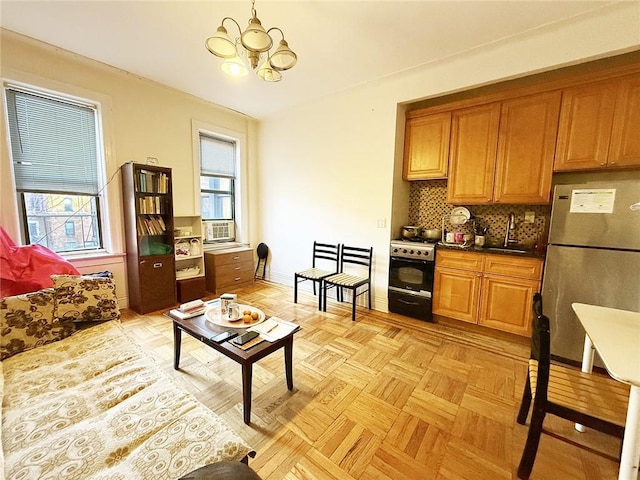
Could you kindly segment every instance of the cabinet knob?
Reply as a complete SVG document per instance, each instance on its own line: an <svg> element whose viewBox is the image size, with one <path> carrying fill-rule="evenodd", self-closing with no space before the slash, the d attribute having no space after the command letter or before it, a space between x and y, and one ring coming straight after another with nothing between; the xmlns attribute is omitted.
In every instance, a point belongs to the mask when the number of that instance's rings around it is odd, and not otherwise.
<svg viewBox="0 0 640 480"><path fill-rule="evenodd" d="M617 163L614 161L608 163L611 165L615 165Z"/></svg>
<svg viewBox="0 0 640 480"><path fill-rule="evenodd" d="M605 162L601 162L600 164L601 166L605 166L607 164Z"/></svg>

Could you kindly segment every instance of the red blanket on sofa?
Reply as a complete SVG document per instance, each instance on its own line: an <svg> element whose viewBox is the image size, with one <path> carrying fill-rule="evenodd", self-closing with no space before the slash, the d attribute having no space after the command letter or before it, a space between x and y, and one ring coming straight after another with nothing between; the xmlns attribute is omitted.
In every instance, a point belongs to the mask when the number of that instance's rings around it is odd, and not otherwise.
<svg viewBox="0 0 640 480"><path fill-rule="evenodd" d="M0 229L0 298L35 291L53 286L50 274L71 274L76 275L81 274L72 264L51 250L40 245L17 246L1 226Z"/></svg>

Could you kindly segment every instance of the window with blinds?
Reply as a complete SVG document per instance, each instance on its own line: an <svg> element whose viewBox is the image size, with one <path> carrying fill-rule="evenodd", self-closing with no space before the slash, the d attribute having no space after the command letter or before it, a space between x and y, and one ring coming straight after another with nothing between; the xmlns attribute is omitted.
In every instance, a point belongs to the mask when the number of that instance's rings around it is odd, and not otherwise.
<svg viewBox="0 0 640 480"><path fill-rule="evenodd" d="M200 133L200 183L202 220L234 220L236 168L236 146L235 142L222 139Z"/></svg>
<svg viewBox="0 0 640 480"><path fill-rule="evenodd" d="M6 93L10 148L15 184L26 243L43 245L57 252L69 252L102 248L100 217L99 161L96 112L96 106L77 103L37 92L8 87Z"/></svg>

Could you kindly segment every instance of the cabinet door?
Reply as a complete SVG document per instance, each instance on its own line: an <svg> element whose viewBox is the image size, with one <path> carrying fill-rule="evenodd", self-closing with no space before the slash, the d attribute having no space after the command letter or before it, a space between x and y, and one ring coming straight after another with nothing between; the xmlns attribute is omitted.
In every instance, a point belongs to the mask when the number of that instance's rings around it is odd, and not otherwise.
<svg viewBox="0 0 640 480"><path fill-rule="evenodd" d="M606 166L613 121L616 93L616 82L607 81L567 89L563 91L554 170L559 171L564 171L599 168Z"/></svg>
<svg viewBox="0 0 640 480"><path fill-rule="evenodd" d="M620 85L617 99L615 116L613 125L611 145L608 158L608 164L615 167L640 166L640 74L623 79Z"/></svg>
<svg viewBox="0 0 640 480"><path fill-rule="evenodd" d="M490 203L493 195L494 175L500 117L500 103L492 103L453 112L452 121L449 178L448 187L448 203L459 204L483 204Z"/></svg>
<svg viewBox="0 0 640 480"><path fill-rule="evenodd" d="M142 257L139 261L139 275L141 304L139 307L141 313L144 313L174 306L176 302L176 292L175 265L173 255L166 255L162 256L150 256Z"/></svg>
<svg viewBox="0 0 640 480"><path fill-rule="evenodd" d="M405 128L405 144L403 177L407 180L420 180L434 178L446 178L448 164L451 118L451 113L446 113L422 116L408 119Z"/></svg>
<svg viewBox="0 0 640 480"><path fill-rule="evenodd" d="M551 184L561 95L558 91L506 101L502 104L499 134L495 184L493 198L494 202L514 204L518 203L537 204L549 203L551 194Z"/></svg>
<svg viewBox="0 0 640 480"><path fill-rule="evenodd" d="M540 281L494 276L485 274L482 280L482 296L480 310L479 324L496 329L530 337L532 313L532 307L533 295L540 289Z"/></svg>
<svg viewBox="0 0 640 480"><path fill-rule="evenodd" d="M434 290L433 313L468 322L473 323L477 323L478 305L481 283L481 274L478 272L474 272L436 267L435 271Z"/></svg>

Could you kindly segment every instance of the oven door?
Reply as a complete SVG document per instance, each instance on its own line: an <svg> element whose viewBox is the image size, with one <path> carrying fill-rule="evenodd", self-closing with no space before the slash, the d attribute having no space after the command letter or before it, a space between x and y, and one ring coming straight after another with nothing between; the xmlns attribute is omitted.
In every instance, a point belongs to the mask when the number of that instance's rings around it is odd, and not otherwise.
<svg viewBox="0 0 640 480"><path fill-rule="evenodd" d="M390 260L389 287L393 287L397 289L408 290L418 293L427 294L431 294L433 288L434 272L434 261L410 259L392 256Z"/></svg>

